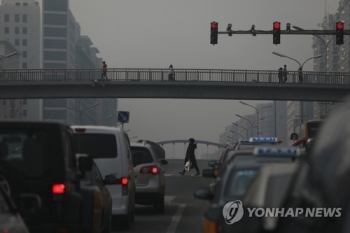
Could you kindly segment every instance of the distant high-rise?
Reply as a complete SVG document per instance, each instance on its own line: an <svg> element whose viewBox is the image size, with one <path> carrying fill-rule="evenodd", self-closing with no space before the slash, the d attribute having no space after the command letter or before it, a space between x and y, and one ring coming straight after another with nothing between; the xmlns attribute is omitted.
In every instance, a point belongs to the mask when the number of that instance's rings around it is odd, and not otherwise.
<svg viewBox="0 0 350 233"><path fill-rule="evenodd" d="M16 68L33 69L38 69L42 68L41 63L41 58L40 53L41 49L40 14L40 7L36 0L2 0L0 6L0 39L9 41L16 49L19 53L19 66ZM33 100L29 99L27 100L16 100L16 102L23 102L22 111L22 115L21 119L26 120L42 120L42 100ZM8 69L12 67L4 67Z"/></svg>
<svg viewBox="0 0 350 233"><path fill-rule="evenodd" d="M92 41L86 36L81 36L80 28L69 8L69 0L2 0L0 7L0 37L10 41L21 54L18 68L29 69L70 69L79 68L94 69L101 67L102 59L95 56L99 52L96 47L92 47ZM88 118L95 122L97 108L89 108L97 100L91 99L46 99L44 100L29 100L23 101L23 119L30 120L36 120L57 121L72 124L82 123L80 118ZM99 107L103 105L108 104L115 107L113 114L116 112L116 99L101 99ZM79 110L71 110L75 108L79 109L87 107L83 117L79 114ZM106 122L110 125L116 122ZM102 107L99 111L103 111Z"/></svg>

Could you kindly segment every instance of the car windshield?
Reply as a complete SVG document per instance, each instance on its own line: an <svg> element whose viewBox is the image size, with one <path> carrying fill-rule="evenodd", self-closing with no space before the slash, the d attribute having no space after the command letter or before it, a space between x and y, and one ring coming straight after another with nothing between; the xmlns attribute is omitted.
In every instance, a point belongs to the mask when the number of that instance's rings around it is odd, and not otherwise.
<svg viewBox="0 0 350 233"><path fill-rule="evenodd" d="M114 134L87 133L76 133L73 137L75 149L76 153L87 154L93 158L97 159L104 158L113 158L117 157L117 149L116 138Z"/></svg>
<svg viewBox="0 0 350 233"><path fill-rule="evenodd" d="M48 142L47 133L43 131L37 131L33 130L23 131L11 130L11 132L0 132L0 160L8 162L7 164L17 169L27 177L42 177L47 170L48 166Z"/></svg>
<svg viewBox="0 0 350 233"><path fill-rule="evenodd" d="M247 191L249 187L249 186L255 177L257 173L257 169L255 168L253 169L243 169L237 170L233 169L230 174L224 193L225 197L243 197Z"/></svg>

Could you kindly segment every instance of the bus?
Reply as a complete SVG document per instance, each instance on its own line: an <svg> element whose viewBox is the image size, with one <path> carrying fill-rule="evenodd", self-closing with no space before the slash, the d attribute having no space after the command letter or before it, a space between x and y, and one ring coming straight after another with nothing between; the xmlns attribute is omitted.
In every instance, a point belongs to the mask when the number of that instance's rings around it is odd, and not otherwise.
<svg viewBox="0 0 350 233"><path fill-rule="evenodd" d="M295 128L295 132L291 134L290 139L294 141L291 146L297 146L301 144L305 143L310 139L314 139L318 133L321 126L324 121L322 120L310 120L301 124Z"/></svg>

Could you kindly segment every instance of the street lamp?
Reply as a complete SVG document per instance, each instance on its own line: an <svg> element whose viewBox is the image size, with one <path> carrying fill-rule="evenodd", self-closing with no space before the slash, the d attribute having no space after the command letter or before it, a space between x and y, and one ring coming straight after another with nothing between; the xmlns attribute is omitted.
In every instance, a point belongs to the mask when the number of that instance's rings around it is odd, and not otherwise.
<svg viewBox="0 0 350 233"><path fill-rule="evenodd" d="M253 137L253 126L254 126L252 122L248 119L238 114L236 114L236 116L243 119L247 121L251 124L251 134Z"/></svg>
<svg viewBox="0 0 350 233"><path fill-rule="evenodd" d="M319 58L323 56L321 55L316 56L306 59L302 65L298 60L297 60L288 56L275 52L273 52L273 54L278 56L287 58L292 60L298 63L299 65L299 69L300 67L302 72L303 67L307 61L310 61L308 60Z"/></svg>
<svg viewBox="0 0 350 233"><path fill-rule="evenodd" d="M2 59L11 57L19 53L16 52L11 53L6 55L0 55L0 61Z"/></svg>
<svg viewBox="0 0 350 233"><path fill-rule="evenodd" d="M326 70L324 71L328 72L328 46L332 40L336 38L336 37L333 36L331 39L326 42L322 37L316 35L312 35L314 36L322 41L325 47L326 52L325 53L325 64ZM328 104L325 104L325 114L327 114ZM292 26L296 29L299 30L305 30L301 28L296 26Z"/></svg>
<svg viewBox="0 0 350 233"><path fill-rule="evenodd" d="M94 121L95 125L97 125L97 123L103 120L109 119L113 117L113 115L109 115L111 116L108 116L98 120L95 120L91 118L84 118L85 120L89 120Z"/></svg>
<svg viewBox="0 0 350 233"><path fill-rule="evenodd" d="M317 35L312 35L314 36L322 41L325 46L326 51L325 62L326 72L328 72L328 46L333 39L337 37L332 37L331 39L326 42L323 38ZM295 26L292 27L298 30L302 30L300 31L305 30L301 28L296 26Z"/></svg>
<svg viewBox="0 0 350 233"><path fill-rule="evenodd" d="M94 107L98 106L100 103L99 101L98 103L96 103L84 109L80 106L80 110L79 108L71 107L67 107L67 109L70 109L78 111L80 120L80 126L82 123L82 118L83 114L85 111L86 110L91 108Z"/></svg>
<svg viewBox="0 0 350 233"><path fill-rule="evenodd" d="M258 109L255 107L249 104L242 101L238 101L242 104L253 108L256 112L257 118L256 117L257 125L257 137L259 137L259 114L261 110L265 108L272 107L272 105L270 105L264 106L259 109Z"/></svg>
<svg viewBox="0 0 350 233"><path fill-rule="evenodd" d="M287 56L276 52L273 52L273 54L278 56L283 57L296 61L299 65L300 72L302 72L304 64L308 61L312 59L314 59L322 57L322 55L315 56L310 58L306 59L302 65L298 60L297 60L293 58ZM300 101L300 114L303 115L303 103L304 102ZM301 118L301 123L303 123L303 118Z"/></svg>
<svg viewBox="0 0 350 233"><path fill-rule="evenodd" d="M248 129L245 127L244 127L232 122L232 124L238 126L236 127L240 127L246 130L246 138L248 138Z"/></svg>

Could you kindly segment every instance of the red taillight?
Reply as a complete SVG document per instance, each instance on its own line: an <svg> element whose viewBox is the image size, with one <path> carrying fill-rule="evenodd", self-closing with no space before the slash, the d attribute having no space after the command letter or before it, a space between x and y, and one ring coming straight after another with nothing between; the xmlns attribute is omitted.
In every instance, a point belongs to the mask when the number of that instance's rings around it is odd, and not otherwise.
<svg viewBox="0 0 350 233"><path fill-rule="evenodd" d="M157 167L153 167L152 169L152 173L155 174L159 173L158 172L158 168Z"/></svg>
<svg viewBox="0 0 350 233"><path fill-rule="evenodd" d="M123 185L127 185L128 183L128 178L124 177L122 177L121 180L121 184Z"/></svg>
<svg viewBox="0 0 350 233"><path fill-rule="evenodd" d="M52 193L55 194L64 194L65 190L65 185L63 184L54 184L52 187Z"/></svg>
<svg viewBox="0 0 350 233"><path fill-rule="evenodd" d="M143 167L140 169L140 173L143 174L151 174L156 175L154 174L159 174L159 168L155 166L146 166L148 167Z"/></svg>
<svg viewBox="0 0 350 233"><path fill-rule="evenodd" d="M84 133L86 130L86 128L77 128L74 130L78 133Z"/></svg>

